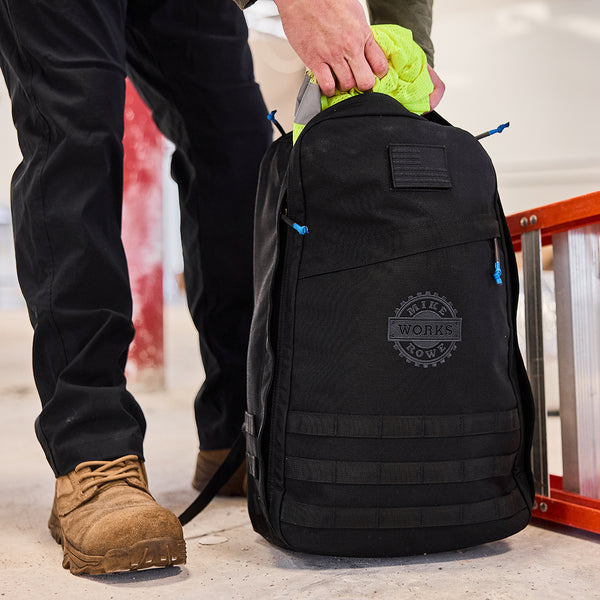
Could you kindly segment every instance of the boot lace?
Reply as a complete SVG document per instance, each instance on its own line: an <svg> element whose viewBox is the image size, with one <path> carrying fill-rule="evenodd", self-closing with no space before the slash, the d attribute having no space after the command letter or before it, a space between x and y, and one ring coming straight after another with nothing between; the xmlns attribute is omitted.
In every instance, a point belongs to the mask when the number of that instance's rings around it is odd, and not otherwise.
<svg viewBox="0 0 600 600"><path fill-rule="evenodd" d="M94 486L100 486L112 482L123 480L134 477L143 483L139 465L139 458L135 455L127 455L111 461L89 461L81 463L74 470L78 473L84 469L89 468L92 470L80 474L80 481L82 484L82 494Z"/></svg>

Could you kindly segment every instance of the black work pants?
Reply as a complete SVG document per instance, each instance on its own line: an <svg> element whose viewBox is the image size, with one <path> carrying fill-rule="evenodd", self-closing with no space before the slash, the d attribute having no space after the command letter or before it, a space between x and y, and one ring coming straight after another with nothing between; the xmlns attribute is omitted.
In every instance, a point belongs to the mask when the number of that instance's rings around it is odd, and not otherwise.
<svg viewBox="0 0 600 600"><path fill-rule="evenodd" d="M126 72L151 108L158 127L176 145L171 171L179 186L185 281L189 307L198 332L206 379L194 403L201 447L208 449L229 447L243 422L247 341L252 307L252 216L258 165L271 136L264 103L254 79L243 14L230 0L0 0L0 62L12 100L14 118L23 158L13 177L11 198L18 276L34 328L33 371L43 406L35 430L56 476L66 473L85 460L106 460L127 454L141 456L145 422L142 411L126 387L124 371L129 345L133 336L131 296L126 261L120 237L123 169L123 115Z"/></svg>

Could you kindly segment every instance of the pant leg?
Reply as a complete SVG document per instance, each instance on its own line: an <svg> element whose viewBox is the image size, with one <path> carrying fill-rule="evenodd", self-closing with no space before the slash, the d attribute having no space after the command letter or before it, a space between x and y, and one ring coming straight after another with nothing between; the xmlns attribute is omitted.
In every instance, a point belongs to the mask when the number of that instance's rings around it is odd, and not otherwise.
<svg viewBox="0 0 600 600"><path fill-rule="evenodd" d="M126 0L0 0L0 62L12 99L14 118L23 158L13 177L11 199L18 275L34 329L33 370L43 409L36 422L36 432L56 476L64 474L86 459L108 459L131 453L141 455L145 425L143 413L125 387L124 367L133 331L128 273L120 236L122 178Z"/></svg>
<svg viewBox="0 0 600 600"><path fill-rule="evenodd" d="M151 107L158 126L176 145L171 171L179 186L185 283L189 308L198 332L206 379L196 398L195 411L201 448L216 449L230 447L241 428L246 400L246 358L253 299L252 284L252 237L254 202L259 164L272 136L266 108L254 79L251 55L247 42L247 28L242 14L232 0L166 0L150 11L145 1L130 0L131 17L128 29L128 71L133 82Z"/></svg>

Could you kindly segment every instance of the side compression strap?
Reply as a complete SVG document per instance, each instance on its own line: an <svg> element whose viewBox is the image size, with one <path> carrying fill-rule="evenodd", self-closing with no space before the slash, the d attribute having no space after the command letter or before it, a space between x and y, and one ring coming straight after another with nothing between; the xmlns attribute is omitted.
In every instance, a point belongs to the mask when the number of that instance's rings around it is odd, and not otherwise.
<svg viewBox="0 0 600 600"><path fill-rule="evenodd" d="M226 458L202 491L192 503L178 518L183 526L189 522L203 510L218 493L223 486L232 476L244 460L246 451L245 438L245 434L243 429L238 436Z"/></svg>

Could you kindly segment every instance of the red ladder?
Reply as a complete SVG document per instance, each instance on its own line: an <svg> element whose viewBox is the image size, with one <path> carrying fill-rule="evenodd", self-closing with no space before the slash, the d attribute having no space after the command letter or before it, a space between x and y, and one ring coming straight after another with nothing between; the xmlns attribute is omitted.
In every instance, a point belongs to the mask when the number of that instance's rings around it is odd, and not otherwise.
<svg viewBox="0 0 600 600"><path fill-rule="evenodd" d="M512 215L507 218L515 250L522 250L525 303L526 362L536 404L536 421L532 455L536 494L533 514L535 518L562 524L600 534L600 191L589 194ZM541 289L541 248L545 245L553 245L554 260L560 400L561 430L563 446L563 478L549 474L547 457Z"/></svg>

